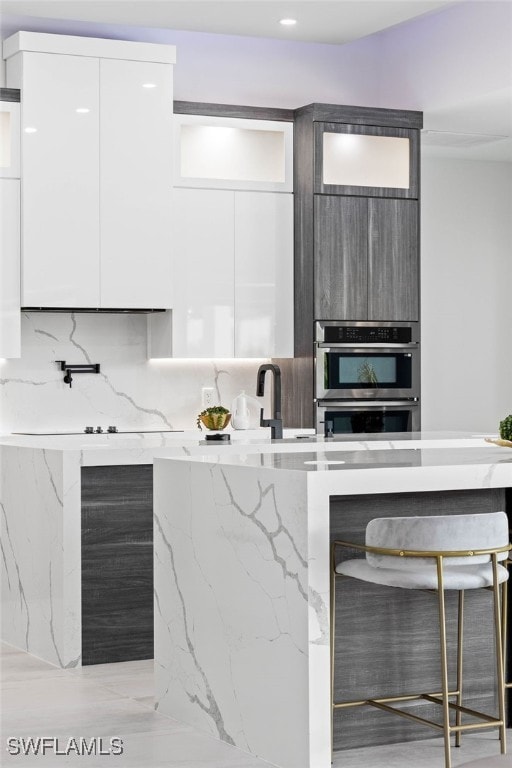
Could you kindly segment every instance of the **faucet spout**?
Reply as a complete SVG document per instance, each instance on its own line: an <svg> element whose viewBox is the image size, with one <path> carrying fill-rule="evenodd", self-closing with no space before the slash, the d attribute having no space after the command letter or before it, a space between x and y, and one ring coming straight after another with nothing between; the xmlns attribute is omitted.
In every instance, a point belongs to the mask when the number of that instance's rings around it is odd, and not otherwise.
<svg viewBox="0 0 512 768"><path fill-rule="evenodd" d="M260 427L271 427L271 439L281 439L283 436L283 428L281 412L281 372L279 366L268 363L260 366L257 375L257 385L256 394L260 397L264 395L265 379L267 371L271 371L273 378L272 405L272 419L264 419L264 409L260 409Z"/></svg>

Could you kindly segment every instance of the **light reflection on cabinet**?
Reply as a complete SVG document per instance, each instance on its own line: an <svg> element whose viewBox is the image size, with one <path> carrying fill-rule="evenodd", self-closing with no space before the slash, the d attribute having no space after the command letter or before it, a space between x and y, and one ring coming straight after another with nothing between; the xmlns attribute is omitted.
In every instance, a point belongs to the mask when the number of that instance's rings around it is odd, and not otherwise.
<svg viewBox="0 0 512 768"><path fill-rule="evenodd" d="M176 186L291 192L293 181L293 149L292 144L293 128L291 123L278 121L191 115L175 115L175 152Z"/></svg>

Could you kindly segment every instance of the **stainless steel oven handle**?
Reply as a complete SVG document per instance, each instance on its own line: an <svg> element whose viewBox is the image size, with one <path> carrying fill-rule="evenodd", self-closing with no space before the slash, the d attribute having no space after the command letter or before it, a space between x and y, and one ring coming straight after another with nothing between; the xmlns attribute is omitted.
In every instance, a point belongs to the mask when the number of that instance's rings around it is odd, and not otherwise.
<svg viewBox="0 0 512 768"><path fill-rule="evenodd" d="M381 345L374 343L360 343L356 342L350 343L334 343L316 342L317 347L323 350L327 350L331 349L335 350L340 349L373 349L377 351L384 352L389 349L393 350L400 349L419 349L419 342L401 343L384 343Z"/></svg>
<svg viewBox="0 0 512 768"><path fill-rule="evenodd" d="M388 407L399 407L408 408L419 407L420 404L418 399L410 400L387 401L383 400L374 400L370 401L360 400L341 401L327 400L322 399L317 401L317 405L321 408L330 409L344 409L348 410L353 409L365 409Z"/></svg>

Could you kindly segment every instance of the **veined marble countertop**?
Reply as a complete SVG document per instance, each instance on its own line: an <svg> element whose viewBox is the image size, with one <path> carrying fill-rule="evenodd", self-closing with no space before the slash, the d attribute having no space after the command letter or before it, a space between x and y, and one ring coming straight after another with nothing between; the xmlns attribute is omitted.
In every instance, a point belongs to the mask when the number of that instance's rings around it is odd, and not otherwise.
<svg viewBox="0 0 512 768"><path fill-rule="evenodd" d="M368 450L422 447L453 447L486 446L483 435L459 432L404 433L364 435L343 435L331 439L316 435L312 429L285 429L283 440L271 440L269 429L260 428L243 431L225 430L230 434L231 442L219 444L205 441L206 432L197 430L178 432L146 432L107 434L8 434L0 435L0 446L61 452L77 459L80 466L98 466L111 464L152 463L154 458L177 455L215 455L224 457L240 453L270 453L353 450Z"/></svg>
<svg viewBox="0 0 512 768"><path fill-rule="evenodd" d="M40 434L36 435L20 434L12 434L0 436L0 447L58 452L72 461L77 461L79 466L98 466L114 464L151 464L155 456L189 455L193 453L210 453L218 451L219 444L205 441L206 431L190 430L179 432L150 432L86 434ZM243 447L244 450L260 450L263 444L274 450L271 446L277 442L296 444L302 442L293 436L309 434L311 439L316 439L313 430L285 430L286 439L282 441L271 441L269 429L262 428L243 431L227 430L232 441L222 445L222 450L235 451Z"/></svg>
<svg viewBox="0 0 512 768"><path fill-rule="evenodd" d="M257 452L245 453L242 446L237 452L221 453L217 451L202 455L180 456L177 460L217 464L259 467L263 466L277 470L316 472L347 472L359 469L363 470L423 467L436 467L498 463L512 463L512 451L479 441L453 441L456 445L449 445L449 440L441 442L424 440L413 441L411 446L406 443L399 441L383 445L378 441L364 445L359 442L354 445L346 444L312 443L300 446L282 445L262 446Z"/></svg>
<svg viewBox="0 0 512 768"><path fill-rule="evenodd" d="M177 460L249 468L265 468L278 471L306 473L313 476L308 482L329 494L342 494L376 493L512 486L512 450L487 443L484 437L412 433L406 437L396 434L383 440L381 436L365 436L365 440L328 439L275 441L270 445L234 447L229 451L221 450L204 452L190 451L189 455L169 457ZM154 458L166 458L160 454Z"/></svg>

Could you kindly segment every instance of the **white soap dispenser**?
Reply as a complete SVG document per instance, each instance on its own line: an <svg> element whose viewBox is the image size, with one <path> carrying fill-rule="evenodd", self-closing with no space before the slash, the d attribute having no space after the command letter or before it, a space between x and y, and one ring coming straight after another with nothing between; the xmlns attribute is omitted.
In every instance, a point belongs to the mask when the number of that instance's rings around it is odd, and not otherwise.
<svg viewBox="0 0 512 768"><path fill-rule="evenodd" d="M232 407L232 417L231 424L235 430L245 430L249 429L250 423L250 414L248 406L247 397L243 389L240 394L234 399Z"/></svg>

